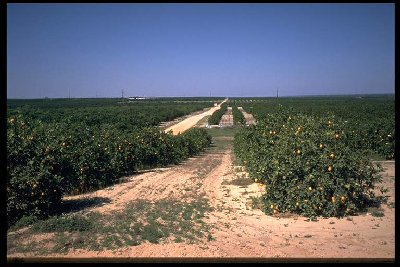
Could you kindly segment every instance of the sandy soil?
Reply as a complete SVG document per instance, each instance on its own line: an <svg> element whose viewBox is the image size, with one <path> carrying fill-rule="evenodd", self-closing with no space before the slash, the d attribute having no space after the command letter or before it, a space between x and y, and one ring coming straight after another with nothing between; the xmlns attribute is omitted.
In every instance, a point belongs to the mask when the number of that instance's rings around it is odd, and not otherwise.
<svg viewBox="0 0 400 267"><path fill-rule="evenodd" d="M224 115L222 115L219 125L223 127L232 126L233 126L233 118L232 107L228 107L227 110Z"/></svg>
<svg viewBox="0 0 400 267"><path fill-rule="evenodd" d="M221 104L222 104L228 100L226 98L225 100L221 102L221 103L205 112L191 116L179 122L178 123L167 128L165 131L166 132L172 131L172 134L176 135L185 131L197 124L200 120L206 116L210 116L213 112L219 109L220 109Z"/></svg>
<svg viewBox="0 0 400 267"><path fill-rule="evenodd" d="M247 125L251 125L255 124L256 121L252 114L246 112L242 107L238 107L238 110L242 112L245 118L246 122Z"/></svg>
<svg viewBox="0 0 400 267"><path fill-rule="evenodd" d="M70 197L70 199L97 197L110 198L111 202L99 207L88 208L84 212L95 210L107 213L123 209L127 202L139 198L151 200L158 200L162 198L193 199L205 195L214 209L204 221L210 226L214 240L192 244L168 242L157 244L145 243L135 246L99 252L80 250L75 250L63 255L52 254L45 257L70 258L122 257L137 258L147 257L242 258L266 259L281 258L377 258L394 259L395 253L394 162L384 162L383 184L391 191L385 194L390 196L388 202L393 205L382 204L385 217L377 217L367 214L340 219L334 218L321 218L317 221L309 221L300 216L282 217L267 216L257 208L252 208L251 197L260 196L263 190L261 185L249 182L239 185L235 185L238 179L244 180L246 173L240 171L241 167L234 167L232 161L233 153L230 146L226 149L211 151L201 156L190 159L181 165L152 171L131 177L127 182L88 194ZM12 254L7 257L21 257L30 255Z"/></svg>
<svg viewBox="0 0 400 267"><path fill-rule="evenodd" d="M170 121L161 122L159 125L159 129L160 127L163 131L164 130L171 126L176 124L192 116L200 114L205 112L211 109L213 107L208 107L203 109L192 113L188 114L184 116L175 118L174 120Z"/></svg>

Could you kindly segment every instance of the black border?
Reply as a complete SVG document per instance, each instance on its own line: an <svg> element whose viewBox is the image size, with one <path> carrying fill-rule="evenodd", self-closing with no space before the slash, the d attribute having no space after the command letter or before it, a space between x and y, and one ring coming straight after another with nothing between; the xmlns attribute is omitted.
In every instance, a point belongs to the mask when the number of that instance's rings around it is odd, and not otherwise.
<svg viewBox="0 0 400 267"><path fill-rule="evenodd" d="M6 266L16 265L20 263L55 263L59 264L68 263L92 263L96 264L100 263L281 263L285 262L294 263L393 263L397 262L396 255L394 259L376 258L248 258L250 257L242 258L189 258L184 257L180 258L144 258L140 257L136 258L48 258L44 257L26 258L7 258L7 232L6 225L3 220L2 227L2 237L1 242L2 254L0 260L0 266ZM1 201L3 218L5 218L6 212L6 159L6 131L7 83L7 12L7 3L90 3L92 2L81 2L56 1L52 2L20 1L16 1L10 1L2 2L1 6L3 38L3 71L3 85L0 91L2 103L0 104L1 113L5 114L1 121L1 136L4 141L0 161L2 163L4 171L3 179L0 179L1 183ZM301 2L304 3L392 3L395 5L395 15L399 14L399 8L395 1L363 2L353 1L349 2L341 1L328 1L326 2ZM398 177L398 164L397 157L399 149L399 140L398 133L395 137L396 162L395 177ZM295 1L281 1L277 2L274 1L270 2L241 2L246 4L257 3L299 3ZM106 1L97 1L92 3L136 3L131 1L118 1L114 2ZM395 107L399 107L398 96L395 89ZM399 125L397 121L398 116L396 108L396 132L399 133ZM183 2L181 3L213 3L211 2ZM136 2L139 3L165 3L163 2ZM400 68L395 60L395 70ZM397 79L395 74L395 88L397 87ZM398 192L398 182L395 186ZM395 16L396 27L398 21ZM394 42L398 41L397 35ZM220 3L230 3L228 2L217 2ZM395 53L396 59L399 56ZM395 215L397 219L397 211Z"/></svg>

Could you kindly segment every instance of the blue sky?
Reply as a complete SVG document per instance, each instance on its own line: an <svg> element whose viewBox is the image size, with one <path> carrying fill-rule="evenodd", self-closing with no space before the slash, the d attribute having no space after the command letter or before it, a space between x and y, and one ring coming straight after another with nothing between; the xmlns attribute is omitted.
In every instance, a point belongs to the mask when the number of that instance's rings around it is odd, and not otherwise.
<svg viewBox="0 0 400 267"><path fill-rule="evenodd" d="M394 17L394 4L12 4L7 5L7 97L12 98L77 97L119 97L123 89L126 96L274 96L278 87L280 96L303 95L386 93L394 93L395 38Z"/></svg>

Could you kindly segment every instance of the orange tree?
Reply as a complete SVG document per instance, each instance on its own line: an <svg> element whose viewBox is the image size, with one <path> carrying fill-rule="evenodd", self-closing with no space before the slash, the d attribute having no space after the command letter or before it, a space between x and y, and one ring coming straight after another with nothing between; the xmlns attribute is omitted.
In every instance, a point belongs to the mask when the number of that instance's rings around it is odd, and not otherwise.
<svg viewBox="0 0 400 267"><path fill-rule="evenodd" d="M369 159L348 145L350 136L346 130L346 124L332 115L324 117L315 117L308 115L300 115L282 110L272 115L267 115L254 127L241 129L235 136L234 145L235 155L242 163L253 179L265 184L266 193L263 197L264 205L264 211L268 214L275 214L285 212L291 212L314 218L318 216L335 216L339 217L358 213L376 201L373 190L381 179L379 166L374 166Z"/></svg>
<svg viewBox="0 0 400 267"><path fill-rule="evenodd" d="M313 97L269 99L248 103L240 103L245 109L259 120L267 114L279 113L280 107L290 108L295 112L320 117L326 117L326 114L334 114L337 118L341 118L346 125L347 135L352 137L346 139L348 145L362 153L374 154L382 158L391 159L395 158L395 105L394 97L390 96L371 96L362 98L358 98L350 96L344 97L336 96L338 97Z"/></svg>
<svg viewBox="0 0 400 267"><path fill-rule="evenodd" d="M227 103L223 103L219 109L213 112L211 116L209 117L208 122L211 125L218 125L222 117L227 110Z"/></svg>
<svg viewBox="0 0 400 267"><path fill-rule="evenodd" d="M243 114L238 108L236 105L233 105L232 108L233 120L235 125L244 125L246 122L245 118Z"/></svg>
<svg viewBox="0 0 400 267"><path fill-rule="evenodd" d="M45 217L54 213L59 208L63 195L81 193L104 187L113 183L121 176L131 174L142 169L177 163L203 150L211 144L211 137L207 133L205 129L195 128L176 136L165 133L154 127L147 127L135 129L128 132L119 130L116 126L106 125L89 126L83 123L74 122L68 123L44 123L20 115L9 117L7 125L7 224L11 225L24 215L33 215L37 217Z"/></svg>

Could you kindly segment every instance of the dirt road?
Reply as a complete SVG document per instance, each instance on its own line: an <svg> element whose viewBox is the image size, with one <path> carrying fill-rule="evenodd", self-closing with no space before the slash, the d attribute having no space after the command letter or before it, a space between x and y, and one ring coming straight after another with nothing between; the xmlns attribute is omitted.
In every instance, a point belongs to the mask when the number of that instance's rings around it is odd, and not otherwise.
<svg viewBox="0 0 400 267"><path fill-rule="evenodd" d="M193 222L187 229L195 235L196 229L204 229L205 234L190 238L183 242L171 237L159 239L159 243L142 242L138 244L97 251L85 247L86 240L81 238L81 244L76 248L65 249L65 253L53 253L50 244L56 243L54 235L40 234L8 233L8 257L44 256L61 258L126 257L132 258L149 257L253 258L258 259L289 258L375 258L394 259L395 251L394 162L385 162L384 183L390 190L387 204L383 204L384 217L374 217L372 213L340 219L332 218L309 221L300 216L282 217L267 216L260 210L252 206L252 198L261 196L264 187L252 182L239 168L233 166L232 137L217 137L213 148L205 154L189 160L180 165L148 172L130 177L127 182L88 194L67 198L72 201L97 198L107 200L99 205L86 208L78 212L85 214L98 211L107 222L107 216L117 216L122 221L124 217L118 213L126 209L130 202L141 200L145 203L159 205L160 201L169 201L169 205L161 209L167 209L182 206L184 213L190 205L198 211L203 209L204 216L196 219L193 214L182 220L177 214L173 219L176 227L169 227L168 231L177 231L186 224ZM133 218L151 223L150 216L154 214L149 209L148 218L142 216L139 211ZM155 221L162 220L156 225L160 227L168 222L168 217L162 216ZM46 249L46 253L39 249L34 249L41 244ZM20 246L30 247L22 253ZM64 241L60 244L69 244L72 242ZM112 225L119 223L110 220ZM196 206L192 203L204 203Z"/></svg>
<svg viewBox="0 0 400 267"><path fill-rule="evenodd" d="M242 107L238 107L238 110L242 112L244 116L246 121L246 125L254 125L256 121L252 114L246 112Z"/></svg>
<svg viewBox="0 0 400 267"><path fill-rule="evenodd" d="M165 131L166 132L172 131L172 134L175 135L182 133L197 124L200 120L206 116L210 116L213 112L219 109L221 105L227 101L227 99L221 102L221 103L214 107L213 107L207 111L200 114L194 115L188 118L187 118L180 122L167 128Z"/></svg>
<svg viewBox="0 0 400 267"><path fill-rule="evenodd" d="M228 107L227 110L224 115L222 115L219 125L223 127L226 127L233 126L233 118L232 107Z"/></svg>

